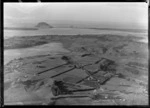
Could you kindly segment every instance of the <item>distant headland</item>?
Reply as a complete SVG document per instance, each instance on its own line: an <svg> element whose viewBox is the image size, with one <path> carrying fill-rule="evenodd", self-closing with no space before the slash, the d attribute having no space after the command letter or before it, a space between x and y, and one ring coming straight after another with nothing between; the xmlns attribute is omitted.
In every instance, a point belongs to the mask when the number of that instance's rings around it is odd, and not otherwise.
<svg viewBox="0 0 150 108"><path fill-rule="evenodd" d="M45 22L41 22L39 23L34 27L42 29L49 28L53 28L53 27Z"/></svg>

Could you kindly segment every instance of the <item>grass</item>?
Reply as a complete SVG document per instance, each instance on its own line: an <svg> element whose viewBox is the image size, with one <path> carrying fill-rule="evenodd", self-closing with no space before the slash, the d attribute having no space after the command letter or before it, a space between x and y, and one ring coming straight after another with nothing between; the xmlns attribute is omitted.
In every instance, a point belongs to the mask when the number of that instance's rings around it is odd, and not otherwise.
<svg viewBox="0 0 150 108"><path fill-rule="evenodd" d="M125 37L113 35L74 35L64 36L54 35L48 36L50 35L44 35L46 36L41 36L15 37L7 39L4 40L4 46L5 50L8 49L28 48L31 47L41 45L52 42L59 42L63 43L64 47L68 49L78 53L80 52L84 52L84 55L93 54L95 50L96 54L94 55L100 55L98 56L93 56L97 59L100 59L96 57L98 57L102 56L109 51L113 53L115 53L113 51L117 50L121 50L127 46L130 47L131 44L131 46L135 46L139 44L144 46L146 44L141 44L139 43L134 44L133 40L132 39L136 37ZM25 70L26 73L31 73L46 70L53 66L56 62L56 66L57 66L57 62L61 62L54 59L57 59L55 58L54 57L52 61L50 55L38 55L40 56L35 56L23 58L18 59L8 63L9 64L5 65L6 70L4 71L9 71L11 70L20 68L19 72L23 72ZM132 67L133 68L126 66L128 67L121 67L125 70L119 72L118 77L120 78L127 79L128 75L132 74L133 76L136 75L141 75L141 72ZM128 62L131 61L128 57L131 56L130 54L134 48L134 47L133 47L127 51L125 49L124 52L120 54L121 58L118 59L122 59L126 55L126 60L130 60L127 62L131 65L139 66L140 67L144 67L144 65L139 64L131 62ZM42 83L38 83L37 84L38 80L27 80L29 81L19 82L26 86L26 89L32 90L32 84L42 85ZM84 59L80 59L78 62L82 61L89 62L93 62L93 58L85 55ZM80 75L78 76L83 76L82 74L78 74L79 70L75 71L72 70L70 73L71 75L76 74ZM86 81L84 83L85 85L96 86L95 83L94 83ZM59 74L61 78L62 77L60 72L58 71L58 75L54 74L53 77L57 77ZM111 55L105 55L108 56L113 56L111 57L117 58L117 56ZM63 73L63 69L59 69L61 73L62 71ZM68 71L64 71L64 73L70 72ZM42 78L45 77L43 74ZM102 53L99 51L102 50ZM121 54L125 54L122 56L121 55ZM34 66L38 66L39 67L34 67ZM40 81L41 80L40 78L42 77L39 77ZM119 52L117 53L119 56ZM122 72L126 72L125 74ZM123 53L127 53L128 54L126 54ZM141 84L141 85L145 86L142 84ZM48 61L51 60L50 62ZM25 65L22 64L27 64ZM44 74L47 75L49 74Z"/></svg>
<svg viewBox="0 0 150 108"><path fill-rule="evenodd" d="M139 75L140 73L140 71L136 69L128 67L126 67L125 70L128 70L126 71L130 72L135 75Z"/></svg>
<svg viewBox="0 0 150 108"><path fill-rule="evenodd" d="M115 35L111 35L107 34L109 35L70 35L66 36L62 35L43 35L31 36L27 36L15 37L9 38L4 40L4 47L5 51L7 49L14 49L23 48L27 48L35 46L41 45L52 42L53 41L58 41L64 43L64 47L68 47L71 44L77 39L82 40L80 41L84 41L86 39L90 39L90 40L94 38L99 40L100 41L106 42L117 41L133 41L134 38L138 38L139 37L130 36L122 37L124 36Z"/></svg>

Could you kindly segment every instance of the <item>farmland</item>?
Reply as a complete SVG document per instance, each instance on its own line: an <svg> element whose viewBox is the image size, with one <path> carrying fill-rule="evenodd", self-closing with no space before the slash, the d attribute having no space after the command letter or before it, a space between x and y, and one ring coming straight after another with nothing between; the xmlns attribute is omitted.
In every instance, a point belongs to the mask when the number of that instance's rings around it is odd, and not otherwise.
<svg viewBox="0 0 150 108"><path fill-rule="evenodd" d="M50 35L14 37L4 40L4 63L5 61L4 70L4 100L6 104L13 103L21 102L24 104L37 104L74 105L113 105L148 105L148 45L149 44L137 41L143 38L140 37L132 36L125 36L105 34L100 34L98 35ZM92 87L97 87L97 83L93 81L88 80L88 75L82 68L78 68L78 66L84 66L84 69L88 70L91 74L102 82L100 88L96 92L96 96L94 91L88 91L76 93L72 95L61 97L56 98L52 96L50 81L51 78L55 80L61 80L66 82L75 83L79 82L78 84L87 86ZM102 67L101 61L112 61L113 65ZM72 59L73 63L67 64L65 60L61 58L65 56ZM75 96L78 95L84 94L87 96ZM13 56L11 55L13 52Z"/></svg>

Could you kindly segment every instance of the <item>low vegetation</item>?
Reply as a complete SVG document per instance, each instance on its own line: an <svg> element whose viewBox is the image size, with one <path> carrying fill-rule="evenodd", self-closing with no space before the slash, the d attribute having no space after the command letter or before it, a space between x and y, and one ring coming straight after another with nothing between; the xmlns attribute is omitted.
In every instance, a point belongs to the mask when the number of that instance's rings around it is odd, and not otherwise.
<svg viewBox="0 0 150 108"><path fill-rule="evenodd" d="M4 49L12 49L25 48L41 45L54 41L58 41L64 43L64 47L65 45L66 47L70 45L73 41L77 40L80 41L78 40L82 41L81 40L83 41L87 39L96 39L104 42L106 41L110 42L111 40L112 42L117 41L132 42L134 38L138 39L137 38L141 39L139 37L135 37L131 36L124 37L113 35L70 35L66 36L60 35L43 35L45 36L41 35L43 36L27 36L15 37L9 38L4 40ZM122 48L124 46L123 44ZM119 49L121 47L120 45Z"/></svg>
<svg viewBox="0 0 150 108"><path fill-rule="evenodd" d="M97 94L93 95L89 98L91 102L98 101L109 101L109 98L113 100L115 104L122 104L120 103L127 104L124 100L128 100L130 104L133 100L137 102L136 97L147 100L146 98L140 97L138 93L143 96L143 93L141 93L143 89L142 87L148 89L147 83L143 82L137 84L135 80L140 80L141 76L147 77L146 76L149 73L147 72L148 64L144 62L147 58L142 54L149 55L146 51L147 45L146 43L136 42L134 38L138 38L134 36L128 36L124 37L115 35L73 35L65 36L51 35L51 36L48 35L44 36L34 36L26 37L27 36L20 37L15 37L4 40L4 46L5 50L11 49L28 48L53 42L59 42L63 44L64 48L70 51L66 54L61 54L58 56L51 56L51 54L36 55L12 60L4 66L6 84L7 86L7 76L10 75L16 71L15 79L13 82L20 82L13 85L21 84L26 86L17 86L24 88L20 92L27 93L33 94L32 92L40 97L46 99L51 97L49 88L52 86L48 84L50 78L56 79L60 79L62 80L67 79L68 83L70 81L80 84L95 87L97 87L97 82L102 85L99 87L106 88L101 91L98 91ZM134 99L130 99L130 94L134 94L136 90L135 86L141 88ZM7 99L9 99L11 92L11 87L6 87L9 90L4 91ZM76 99L72 98L72 100L82 99L80 97L76 97ZM82 65L88 65L83 69ZM79 94L83 94L87 92L82 92ZM70 99L69 97L65 97L65 99ZM139 69L147 69L143 71ZM147 74L142 74L143 72L146 72ZM94 75L91 77L87 76L89 75ZM16 91L19 89L14 87ZM85 70L88 69L89 73ZM17 76L20 80L16 79ZM106 95L102 95L103 92ZM55 102L58 103L57 99ZM10 86L13 84L8 84ZM138 60L134 60L138 58ZM25 92L23 92L25 88ZM114 88L114 92L112 92Z"/></svg>

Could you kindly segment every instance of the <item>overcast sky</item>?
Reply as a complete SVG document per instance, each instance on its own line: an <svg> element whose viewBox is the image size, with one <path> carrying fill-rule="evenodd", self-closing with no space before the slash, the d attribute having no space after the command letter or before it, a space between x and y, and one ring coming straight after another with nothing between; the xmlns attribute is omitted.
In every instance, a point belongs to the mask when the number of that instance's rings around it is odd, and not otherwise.
<svg viewBox="0 0 150 108"><path fill-rule="evenodd" d="M147 27L148 23L148 5L145 3L4 3L4 25L10 25L16 23L23 23L21 22L27 23L43 21L53 21L51 20L60 21L71 21L90 22L95 22L100 24L102 23L106 23L106 25L112 24L117 25L131 27L139 28L138 27L142 28Z"/></svg>

